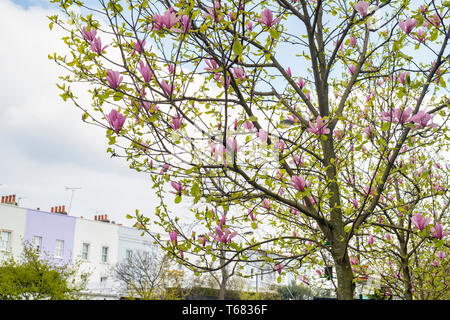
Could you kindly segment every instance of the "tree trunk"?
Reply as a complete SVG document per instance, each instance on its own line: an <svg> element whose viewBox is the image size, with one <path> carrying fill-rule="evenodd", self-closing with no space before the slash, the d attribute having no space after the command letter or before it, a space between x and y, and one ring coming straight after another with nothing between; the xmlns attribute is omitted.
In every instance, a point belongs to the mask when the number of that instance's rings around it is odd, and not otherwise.
<svg viewBox="0 0 450 320"><path fill-rule="evenodd" d="M401 261L402 271L402 275L404 287L404 298L407 300L413 300L412 287L412 283L409 269L408 260L402 259Z"/></svg>
<svg viewBox="0 0 450 320"><path fill-rule="evenodd" d="M338 248L333 254L333 259L335 264L337 281L338 281L337 286L337 299L342 300L353 300L354 290L355 287L353 281L353 271L352 273L350 262L347 254L342 252L342 249ZM342 260L342 255L344 257Z"/></svg>

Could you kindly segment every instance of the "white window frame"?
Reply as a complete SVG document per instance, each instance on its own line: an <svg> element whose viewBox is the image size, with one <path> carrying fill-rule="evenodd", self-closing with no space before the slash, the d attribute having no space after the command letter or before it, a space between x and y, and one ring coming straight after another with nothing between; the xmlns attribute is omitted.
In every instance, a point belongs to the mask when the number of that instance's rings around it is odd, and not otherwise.
<svg viewBox="0 0 450 320"><path fill-rule="evenodd" d="M64 240L58 239L56 239L55 246L55 257L59 258L63 258L64 250ZM61 246L60 248L58 244L61 244Z"/></svg>
<svg viewBox="0 0 450 320"><path fill-rule="evenodd" d="M12 232L11 230L0 230L0 251L4 251L8 252L11 251ZM3 234L7 234L7 238L5 242L3 239ZM3 245L6 241L6 245L5 246Z"/></svg>
<svg viewBox="0 0 450 320"><path fill-rule="evenodd" d="M82 260L87 261L89 261L89 255L90 247L90 243L86 242L83 242L82 245L82 249L81 256ZM84 249L85 247L87 248L86 253L86 257L84 257L84 253L85 253Z"/></svg>
<svg viewBox="0 0 450 320"><path fill-rule="evenodd" d="M39 236L35 235L34 237L33 235L32 245L34 249L35 249L39 252L43 251L42 250L42 236ZM38 240L38 243L36 243L37 241L35 240Z"/></svg>
<svg viewBox="0 0 450 320"><path fill-rule="evenodd" d="M109 247L107 246L102 246L101 257L101 262L104 263L108 263L108 259ZM106 248L106 254L105 252L104 248L105 250Z"/></svg>

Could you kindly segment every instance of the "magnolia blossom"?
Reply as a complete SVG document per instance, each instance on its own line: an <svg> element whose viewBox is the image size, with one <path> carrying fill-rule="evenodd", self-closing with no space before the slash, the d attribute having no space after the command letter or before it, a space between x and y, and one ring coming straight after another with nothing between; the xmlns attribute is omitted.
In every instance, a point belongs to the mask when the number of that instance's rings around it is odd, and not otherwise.
<svg viewBox="0 0 450 320"><path fill-rule="evenodd" d="M257 18L258 21L270 28L271 27L275 24L279 22L281 19L281 17L279 17L275 19L273 19L273 14L271 10L267 8L261 12L261 15L262 19Z"/></svg>
<svg viewBox="0 0 450 320"><path fill-rule="evenodd" d="M183 184L181 182L177 182L171 181L171 186L175 189L176 193L177 194L181 194L184 188Z"/></svg>
<svg viewBox="0 0 450 320"><path fill-rule="evenodd" d="M303 89L306 83L304 79L303 78L299 78L296 83L301 89Z"/></svg>
<svg viewBox="0 0 450 320"><path fill-rule="evenodd" d="M433 116L421 110L419 110L416 114L412 116L409 120L415 123L416 125L416 129L423 128L428 127L426 126L433 128L437 127L437 125L433 123L428 124L428 123L433 117Z"/></svg>
<svg viewBox="0 0 450 320"><path fill-rule="evenodd" d="M169 85L164 79L161 83L161 86L167 95L170 96L173 92L173 84Z"/></svg>
<svg viewBox="0 0 450 320"><path fill-rule="evenodd" d="M179 115L177 115L172 117L172 123L170 125L173 129L174 130L178 130L180 127L181 129L182 119Z"/></svg>
<svg viewBox="0 0 450 320"><path fill-rule="evenodd" d="M256 133L259 138L262 141L260 142L266 143L268 138L268 134L265 130L261 128L257 133Z"/></svg>
<svg viewBox="0 0 450 320"><path fill-rule="evenodd" d="M174 245L178 244L177 243L177 233L174 229L173 231L169 231L169 235L171 243Z"/></svg>
<svg viewBox="0 0 450 320"><path fill-rule="evenodd" d="M139 65L138 69L140 72L145 82L147 82L147 83L151 81L153 74L150 68L145 62L141 61L139 61Z"/></svg>
<svg viewBox="0 0 450 320"><path fill-rule="evenodd" d="M212 237L217 241L225 244L231 242L232 238L234 238L238 233L239 232L235 231L230 234L230 231L227 227L223 232L220 227L215 227L216 235L212 235Z"/></svg>
<svg viewBox="0 0 450 320"><path fill-rule="evenodd" d="M134 48L132 52L133 57L135 53L135 52L139 52L137 53L142 54L144 50L145 42L145 40L136 39L138 40L135 42L133 42Z"/></svg>
<svg viewBox="0 0 450 320"><path fill-rule="evenodd" d="M304 178L301 176L293 176L292 179L292 184L295 189L301 192L303 192L306 186L306 182Z"/></svg>
<svg viewBox="0 0 450 320"><path fill-rule="evenodd" d="M94 40L97 32L95 29L91 28L89 29L91 30L87 31L87 27L83 27L82 29L82 33L85 39L90 42Z"/></svg>
<svg viewBox="0 0 450 320"><path fill-rule="evenodd" d="M247 121L243 123L244 128L250 131L254 129L255 128L253 122L249 121Z"/></svg>
<svg viewBox="0 0 450 320"><path fill-rule="evenodd" d="M277 273L280 274L281 274L282 270L283 267L281 263L279 263L274 266L274 267Z"/></svg>
<svg viewBox="0 0 450 320"><path fill-rule="evenodd" d="M369 245L373 245L374 243L374 239L373 235L369 235L368 239L368 243Z"/></svg>
<svg viewBox="0 0 450 320"><path fill-rule="evenodd" d="M111 87L111 88L116 89L118 88L123 79L123 76L120 75L120 72L111 70L108 70L107 73L107 81Z"/></svg>
<svg viewBox="0 0 450 320"><path fill-rule="evenodd" d="M422 230L430 223L431 219L430 217L424 218L421 214L417 213L412 217L411 222L415 225L417 229Z"/></svg>
<svg viewBox="0 0 450 320"><path fill-rule="evenodd" d="M309 123L309 128L306 130L308 131L315 134L320 135L328 134L330 133L330 129L327 128L327 123L326 119L324 122L321 117L322 116L318 116L316 120L316 124L313 124L310 120Z"/></svg>
<svg viewBox="0 0 450 320"><path fill-rule="evenodd" d="M159 15L155 14L153 17L154 22L153 26L153 30L157 31L160 30L165 27L169 29L170 29L177 23L179 19L174 12L172 7L163 14L165 15Z"/></svg>
<svg viewBox="0 0 450 320"><path fill-rule="evenodd" d="M417 20L412 18L407 18L406 20L399 22L399 25L402 30L407 34L411 34L410 33L414 28L417 24Z"/></svg>
<svg viewBox="0 0 450 320"><path fill-rule="evenodd" d="M436 222L434 227L431 228L432 233L430 234L433 236L439 239L443 239L443 237L447 236L449 232L447 231L443 232L443 229L441 224L437 222Z"/></svg>
<svg viewBox="0 0 450 320"><path fill-rule="evenodd" d="M243 69L234 67L232 70L233 70L233 74L235 78L237 78L241 80L243 80L247 77L247 73Z"/></svg>
<svg viewBox="0 0 450 320"><path fill-rule="evenodd" d="M356 37L351 36L353 37L350 37L350 45L354 47L356 46L357 42L355 38Z"/></svg>
<svg viewBox="0 0 450 320"><path fill-rule="evenodd" d="M90 48L95 52L100 55L108 46L109 45L102 47L101 37L96 37L95 39L90 42Z"/></svg>
<svg viewBox="0 0 450 320"><path fill-rule="evenodd" d="M364 18L367 16L369 5L369 3L365 1L360 1L356 3L354 7L357 12Z"/></svg>
<svg viewBox="0 0 450 320"><path fill-rule="evenodd" d="M263 202L263 208L267 210L270 210L270 200L268 199L264 199Z"/></svg>
<svg viewBox="0 0 450 320"><path fill-rule="evenodd" d="M119 132L123 126L126 119L127 118L115 109L112 109L110 113L107 115L107 119L110 124L114 129L115 132L118 133L120 133Z"/></svg>

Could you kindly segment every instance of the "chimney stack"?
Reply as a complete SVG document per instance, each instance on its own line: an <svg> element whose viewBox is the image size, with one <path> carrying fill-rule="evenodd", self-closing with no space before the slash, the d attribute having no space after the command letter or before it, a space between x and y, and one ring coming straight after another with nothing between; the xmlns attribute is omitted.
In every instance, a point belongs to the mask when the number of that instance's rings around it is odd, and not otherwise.
<svg viewBox="0 0 450 320"><path fill-rule="evenodd" d="M17 207L16 199L16 195L14 194L15 195L2 196L1 201L1 203L8 204L16 205Z"/></svg>
<svg viewBox="0 0 450 320"><path fill-rule="evenodd" d="M97 215L95 215L94 218L95 221L97 221Z"/></svg>

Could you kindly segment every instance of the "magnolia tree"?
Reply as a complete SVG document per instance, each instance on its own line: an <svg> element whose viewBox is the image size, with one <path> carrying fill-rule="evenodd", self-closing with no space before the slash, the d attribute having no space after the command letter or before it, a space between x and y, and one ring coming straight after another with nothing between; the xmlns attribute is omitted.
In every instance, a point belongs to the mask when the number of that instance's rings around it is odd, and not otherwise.
<svg viewBox="0 0 450 320"><path fill-rule="evenodd" d="M71 55L52 54L48 56L70 72L59 85L64 100L70 100L83 111L82 120L103 128L109 141L108 153L127 159L133 169L150 175L161 201L152 220L137 211L135 218L143 230L148 230L154 222L170 234L170 241L158 240L160 244L187 266L199 272L213 270L257 256L281 276L289 270L300 270L301 265L332 264L337 276L336 291L338 299L352 299L358 272L354 257L364 252L368 265L392 251L401 256L421 253L415 247L421 243L447 250L444 232L438 244L431 232L413 227L418 214L437 228L448 228L447 178L416 172L429 169L437 159L444 171L448 169L445 159L448 145L447 123L449 100L445 90L449 60L449 1L375 1L229 0L218 1L160 0L97 1L88 4L71 0L51 0L58 3L67 20L56 15L49 17L51 28L56 24L68 32L64 39ZM397 251L377 243L377 249L361 251L359 244L367 240L384 238L385 229L408 238L401 240ZM91 103L81 103L71 85L74 81L88 83ZM187 199L192 201L191 213L181 216L169 208ZM196 229L187 231L180 222L186 219L195 222ZM400 265L411 273L412 259L402 259ZM222 261L214 269L208 261Z"/></svg>

